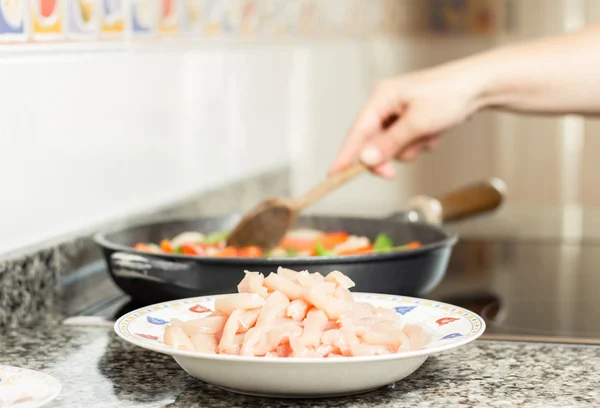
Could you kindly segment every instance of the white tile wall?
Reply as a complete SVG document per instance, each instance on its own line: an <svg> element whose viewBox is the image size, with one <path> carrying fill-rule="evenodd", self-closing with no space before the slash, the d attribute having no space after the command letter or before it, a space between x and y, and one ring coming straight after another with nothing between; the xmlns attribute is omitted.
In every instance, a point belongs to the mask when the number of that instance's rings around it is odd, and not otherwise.
<svg viewBox="0 0 600 408"><path fill-rule="evenodd" d="M290 90L294 88L294 50L290 48L204 45L191 49L142 48L136 49L107 49L84 53L71 46L56 49L51 53L11 49L0 57L0 253L172 201L228 181L279 167L288 163L287 144L291 98Z"/></svg>

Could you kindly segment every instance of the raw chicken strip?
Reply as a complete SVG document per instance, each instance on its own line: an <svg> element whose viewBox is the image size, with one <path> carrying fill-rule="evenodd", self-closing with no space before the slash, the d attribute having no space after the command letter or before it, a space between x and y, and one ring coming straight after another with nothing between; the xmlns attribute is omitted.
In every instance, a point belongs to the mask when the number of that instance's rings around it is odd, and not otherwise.
<svg viewBox="0 0 600 408"><path fill-rule="evenodd" d="M306 316L308 308L308 304L304 300L300 299L296 299L291 302L287 309L286 315L294 320L299 321L303 321Z"/></svg>
<svg viewBox="0 0 600 408"><path fill-rule="evenodd" d="M294 300L298 299L302 297L303 289L299 284L288 279L280 275L272 273L264 280L264 286L272 292L278 291L282 293L290 299L288 300Z"/></svg>
<svg viewBox="0 0 600 408"><path fill-rule="evenodd" d="M170 326L165 329L163 340L165 344L173 347L180 350L189 351L194 351L194 347L191 340L186 334L181 327L175 326Z"/></svg>
<svg viewBox="0 0 600 408"><path fill-rule="evenodd" d="M409 345L410 349L414 350L421 349L427 345L431 340L430 334L425 331L421 326L412 323L408 323L404 325L402 330L404 334L408 337L409 341Z"/></svg>
<svg viewBox="0 0 600 408"><path fill-rule="evenodd" d="M305 288L311 288L318 284L319 283L324 282L324 277L320 274L317 272L310 274L308 272L304 275L301 271L298 275L297 282Z"/></svg>
<svg viewBox="0 0 600 408"><path fill-rule="evenodd" d="M210 316L208 317L190 320L178 324L181 325L180 326L189 337L199 333L214 334L222 331L225 324L227 320L227 316Z"/></svg>
<svg viewBox="0 0 600 408"><path fill-rule="evenodd" d="M283 277L292 281L297 281L298 276L298 272L297 272L293 270L281 267L278 267L277 274Z"/></svg>
<svg viewBox="0 0 600 408"><path fill-rule="evenodd" d="M238 345L235 344L234 340L240 324L240 319L244 312L244 309L238 309L233 311L226 323L224 327L222 335L220 339L218 347L219 353L224 354L236 354L238 351Z"/></svg>
<svg viewBox="0 0 600 408"><path fill-rule="evenodd" d="M266 339L269 349L269 350L273 350L282 344L289 343L292 336L296 337L302 335L302 329L298 326L292 323L284 323L286 324L279 325L268 332Z"/></svg>
<svg viewBox="0 0 600 408"><path fill-rule="evenodd" d="M321 337L326 326L329 320L326 314L322 310L314 309L314 308L309 311L305 320L304 321L304 329L300 338L301 343L306 346L313 347L318 347L321 342Z"/></svg>
<svg viewBox="0 0 600 408"><path fill-rule="evenodd" d="M216 353L216 349L218 342L213 334L198 333L190 337L193 345L194 351L199 352L215 354Z"/></svg>
<svg viewBox="0 0 600 408"><path fill-rule="evenodd" d="M309 303L313 305L317 308L325 312L330 320L337 320L341 315L352 311L352 303L348 301L340 300L331 296L329 296L321 292L316 288L311 288L309 289L305 289L304 294L304 299Z"/></svg>
<svg viewBox="0 0 600 408"><path fill-rule="evenodd" d="M355 283L348 277L339 271L332 271L325 277L325 281L329 282L333 282L342 287L346 289L349 289L355 286Z"/></svg>
<svg viewBox="0 0 600 408"><path fill-rule="evenodd" d="M255 293L264 298L268 297L268 290L263 286L264 280L264 276L262 273L256 272L245 271L245 275L244 278L237 287L239 293Z"/></svg>
<svg viewBox="0 0 600 408"><path fill-rule="evenodd" d="M255 327L250 329L245 335L243 344L241 348L240 354L244 356L264 356L270 351L267 343L266 336L266 332L262 330Z"/></svg>
<svg viewBox="0 0 600 408"><path fill-rule="evenodd" d="M244 333L254 326L260 313L260 309L251 309L243 312L240 318L238 333Z"/></svg>
<svg viewBox="0 0 600 408"><path fill-rule="evenodd" d="M215 311L228 315L231 315L236 309L240 309L244 310L258 308L265 304L265 300L257 294L253 293L239 293L216 299L215 304Z"/></svg>
<svg viewBox="0 0 600 408"><path fill-rule="evenodd" d="M334 297L341 300L345 300L351 302L355 301L354 300L354 299L351 292L347 289L341 286L337 286L339 287L336 287L334 293Z"/></svg>
<svg viewBox="0 0 600 408"><path fill-rule="evenodd" d="M286 296L280 292L276 291L269 296L261 310L256 323L255 328L266 331L272 327L272 325L278 316L285 315L286 310L290 302Z"/></svg>
<svg viewBox="0 0 600 408"><path fill-rule="evenodd" d="M290 346L292 350L292 357L313 357L314 353L311 349L305 346L300 340L300 336L291 336L290 339Z"/></svg>

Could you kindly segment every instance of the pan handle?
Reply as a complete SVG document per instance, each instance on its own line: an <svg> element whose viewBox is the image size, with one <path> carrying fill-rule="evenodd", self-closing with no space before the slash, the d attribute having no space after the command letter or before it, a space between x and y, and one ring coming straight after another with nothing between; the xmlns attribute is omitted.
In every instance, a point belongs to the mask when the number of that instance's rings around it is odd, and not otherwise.
<svg viewBox="0 0 600 408"><path fill-rule="evenodd" d="M409 200L407 207L407 212L401 216L410 221L424 221L436 225L440 225L443 223L464 219L489 212L496 209L501 205L505 198L507 189L505 182L498 178L493 178L488 180L470 184L451 192L434 197L426 196L417 196Z"/></svg>

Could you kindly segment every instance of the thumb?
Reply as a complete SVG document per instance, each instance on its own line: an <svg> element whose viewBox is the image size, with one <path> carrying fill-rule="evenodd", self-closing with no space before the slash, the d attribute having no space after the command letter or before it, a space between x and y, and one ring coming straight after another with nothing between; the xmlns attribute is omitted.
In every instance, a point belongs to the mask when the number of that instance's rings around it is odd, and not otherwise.
<svg viewBox="0 0 600 408"><path fill-rule="evenodd" d="M367 145L362 150L360 154L360 160L366 165L370 167L375 167L387 162L393 158L398 156L416 140L420 134L414 127L410 125L407 116L403 116L387 129L369 141Z"/></svg>

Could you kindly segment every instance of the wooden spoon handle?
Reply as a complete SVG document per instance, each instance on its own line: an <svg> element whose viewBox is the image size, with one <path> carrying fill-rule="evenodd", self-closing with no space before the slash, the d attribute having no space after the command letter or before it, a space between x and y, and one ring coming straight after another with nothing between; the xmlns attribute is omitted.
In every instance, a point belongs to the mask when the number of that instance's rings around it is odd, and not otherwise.
<svg viewBox="0 0 600 408"><path fill-rule="evenodd" d="M290 204L294 209L295 211L299 211L321 199L322 197L348 182L369 168L361 163L356 163L339 172L332 175L315 187L300 197L293 199Z"/></svg>

